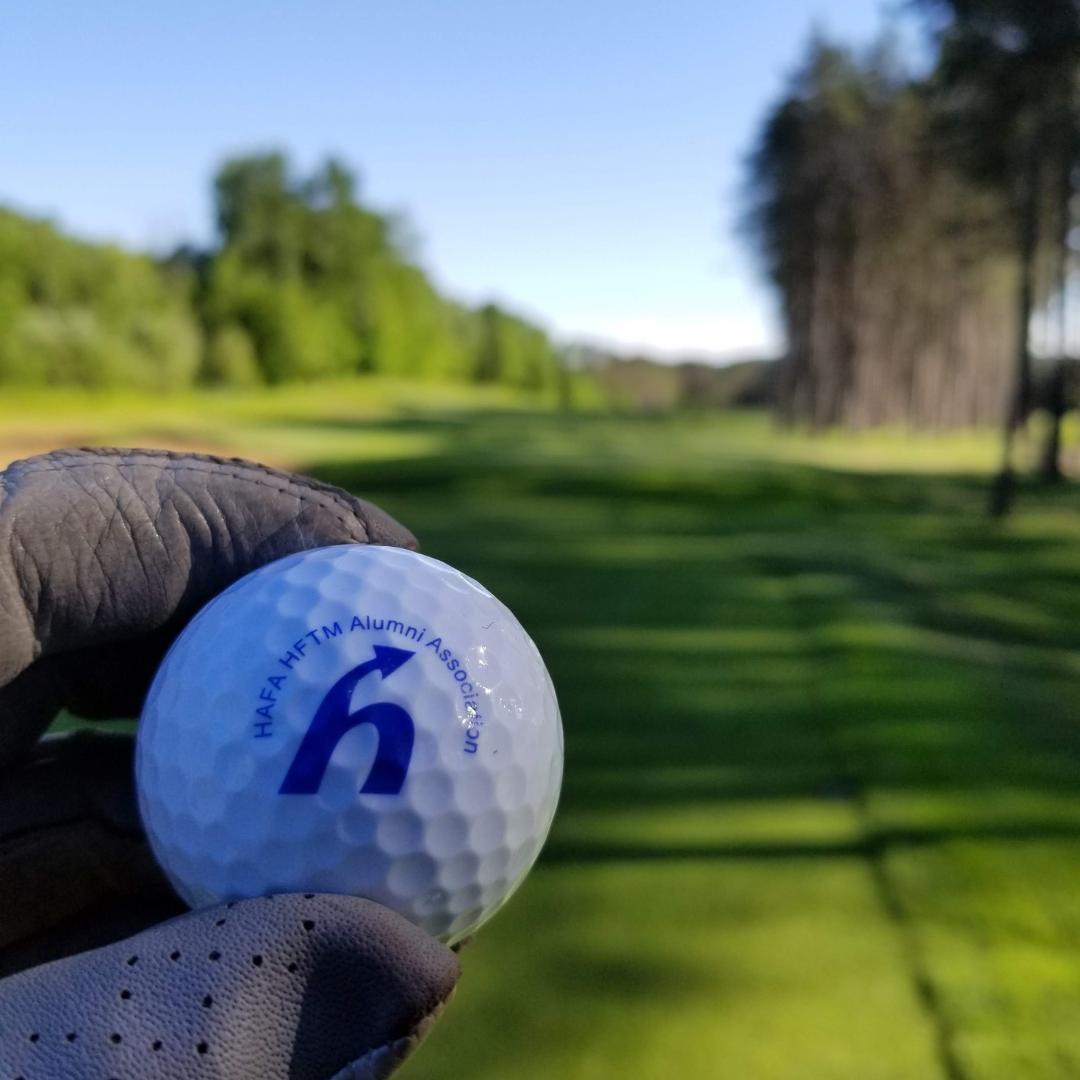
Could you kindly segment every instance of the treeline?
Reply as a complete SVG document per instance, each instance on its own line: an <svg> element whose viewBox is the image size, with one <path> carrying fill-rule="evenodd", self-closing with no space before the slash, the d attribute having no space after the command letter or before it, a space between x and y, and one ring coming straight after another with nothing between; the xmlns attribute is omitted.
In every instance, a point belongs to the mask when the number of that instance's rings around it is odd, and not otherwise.
<svg viewBox="0 0 1080 1080"><path fill-rule="evenodd" d="M493 304L474 310L441 296L412 258L399 223L360 204L350 170L332 159L308 178L293 176L282 154L235 159L222 167L214 181L219 244L210 251L182 248L163 261L66 238L50 224L0 210L0 381L102 387L120 385L166 390L195 384L248 385L372 372L395 376L496 382L531 390L557 390L563 377L559 357L543 330Z"/></svg>
<svg viewBox="0 0 1080 1080"><path fill-rule="evenodd" d="M614 409L645 412L667 412L675 410L714 409L769 406L775 402L779 363L773 359L749 358L733 361L722 366L692 361L662 362L647 356L624 356L585 346L578 346L568 351L566 358L575 370L587 372L602 401Z"/></svg>
<svg viewBox="0 0 1080 1080"><path fill-rule="evenodd" d="M78 243L59 234L49 223L30 220L0 209L0 382L69 383L91 386L128 385L162 388L188 384L197 377L202 362L203 336L193 304L191 283L183 277L165 272L148 257L128 254L114 247Z"/></svg>
<svg viewBox="0 0 1080 1080"><path fill-rule="evenodd" d="M816 38L783 98L769 113L749 164L746 228L780 296L789 349L778 382L779 407L785 417L817 426L901 423L950 426L1003 421L1015 428L1036 401L1038 372L1033 370L1029 326L1036 312L1055 325L1043 344L1048 366L1068 351L1067 301L1080 151L1080 8L1069 0L922 0L937 52L929 73L913 78L887 44L863 56Z"/></svg>

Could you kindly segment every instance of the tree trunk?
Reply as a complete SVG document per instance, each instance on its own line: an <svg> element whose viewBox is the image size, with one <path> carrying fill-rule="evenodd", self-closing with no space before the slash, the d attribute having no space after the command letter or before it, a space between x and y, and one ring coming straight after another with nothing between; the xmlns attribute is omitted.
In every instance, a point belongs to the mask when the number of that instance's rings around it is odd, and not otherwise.
<svg viewBox="0 0 1080 1080"><path fill-rule="evenodd" d="M1002 465L991 488L989 509L992 516L1001 517L1010 510L1015 483L1012 461L1012 454L1015 433L1028 414L1031 396L1031 374L1029 337L1038 231L1039 160L1035 148L1038 140L1031 138L1027 150L1027 165L1021 191L1020 270L1015 378L1012 397L1005 410Z"/></svg>
<svg viewBox="0 0 1080 1080"><path fill-rule="evenodd" d="M1058 212L1056 246L1055 286L1059 300L1058 357L1047 386L1047 406L1050 416L1050 426L1044 448L1041 469L1042 479L1052 483L1062 478L1060 463L1061 435L1061 423L1066 410L1066 360L1068 348L1067 292L1068 262L1068 240L1071 223L1070 203L1071 197L1071 148L1066 141L1062 144L1058 191Z"/></svg>
<svg viewBox="0 0 1080 1080"><path fill-rule="evenodd" d="M1065 401L1065 359L1060 357L1056 362L1048 383L1047 391L1047 406L1050 413L1051 423L1044 449L1041 470L1042 479L1049 482L1059 481L1062 476L1060 467L1061 421L1066 410Z"/></svg>

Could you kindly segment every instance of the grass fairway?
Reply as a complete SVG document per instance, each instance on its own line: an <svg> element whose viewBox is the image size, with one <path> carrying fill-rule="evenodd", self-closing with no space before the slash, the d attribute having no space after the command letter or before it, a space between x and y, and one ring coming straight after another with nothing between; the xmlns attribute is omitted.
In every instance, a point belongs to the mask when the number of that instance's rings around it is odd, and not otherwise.
<svg viewBox="0 0 1080 1080"><path fill-rule="evenodd" d="M176 406L147 420L126 415L123 439L109 436L101 413L92 442L139 441L168 426L178 444L223 447L307 470L377 500L413 528L427 551L478 577L514 608L545 654L559 692L566 727L567 783L548 849L520 893L463 954L464 976L455 1002L404 1074L408 1080L718 1078L737 1080L1053 1080L1080 1077L1080 507L1074 487L1022 491L1017 514L1001 525L984 518L985 474L995 460L992 437L911 440L898 435L814 440L776 433L755 414L624 419L495 409L451 412L428 403L372 407L304 390L292 420L285 400ZM56 414L22 410L22 430L48 442Z"/></svg>

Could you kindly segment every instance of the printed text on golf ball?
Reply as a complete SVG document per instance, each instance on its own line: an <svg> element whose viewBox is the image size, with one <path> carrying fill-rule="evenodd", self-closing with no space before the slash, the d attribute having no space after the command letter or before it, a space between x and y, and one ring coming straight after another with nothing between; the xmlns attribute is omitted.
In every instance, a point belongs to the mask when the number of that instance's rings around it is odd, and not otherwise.
<svg viewBox="0 0 1080 1080"><path fill-rule="evenodd" d="M139 726L136 766L140 808L152 848L179 893L194 906L278 892L317 891L361 895L382 902L449 943L469 935L505 902L533 864L552 821L562 775L562 729L554 689L536 647L509 610L481 585L445 564L402 549L355 545L320 549L283 559L246 576L208 604L178 638L156 674Z"/></svg>

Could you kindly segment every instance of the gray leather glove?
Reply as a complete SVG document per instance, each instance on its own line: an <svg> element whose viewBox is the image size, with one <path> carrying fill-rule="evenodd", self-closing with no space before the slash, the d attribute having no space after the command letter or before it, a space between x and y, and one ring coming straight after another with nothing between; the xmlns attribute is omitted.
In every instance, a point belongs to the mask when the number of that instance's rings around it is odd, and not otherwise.
<svg viewBox="0 0 1080 1080"><path fill-rule="evenodd" d="M87 733L40 739L60 707L90 718L134 717L169 642L201 606L239 577L268 562L305 548L349 542L417 546L411 534L376 507L335 488L246 462L144 450L67 450L19 462L0 474L0 1078L15 1080L193 1080L200 1076L232 1080L362 1080L389 1075L419 1042L452 993L459 971L453 953L387 909L360 899L306 894L251 900L188 914L166 884L142 837L133 791L131 738Z"/></svg>

